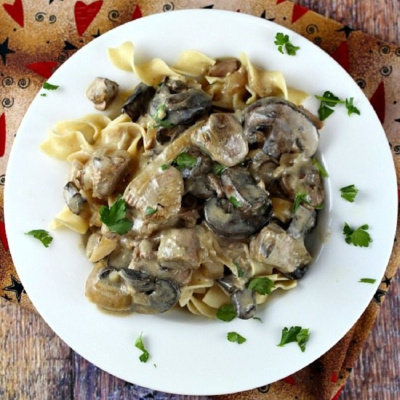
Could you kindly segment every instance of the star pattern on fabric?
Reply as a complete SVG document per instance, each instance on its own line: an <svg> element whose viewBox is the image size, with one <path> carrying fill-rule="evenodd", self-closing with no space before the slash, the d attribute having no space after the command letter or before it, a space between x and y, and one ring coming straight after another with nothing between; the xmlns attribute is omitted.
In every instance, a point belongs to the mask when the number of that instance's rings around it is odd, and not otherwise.
<svg viewBox="0 0 400 400"><path fill-rule="evenodd" d="M9 38L7 37L4 42L0 44L0 55L2 59L3 63L3 65L6 65L6 58L7 54L11 54L16 52L12 50L8 47L8 44Z"/></svg>
<svg viewBox="0 0 400 400"><path fill-rule="evenodd" d="M49 0L49 5L51 5L54 1L55 0ZM60 0L58 1L62 1L64 0Z"/></svg>
<svg viewBox="0 0 400 400"><path fill-rule="evenodd" d="M344 32L346 36L346 39L348 39L351 33L357 30L355 29L354 29L346 25L342 28L336 31L339 32Z"/></svg>
<svg viewBox="0 0 400 400"><path fill-rule="evenodd" d="M13 292L15 293L16 298L18 302L19 303L21 299L22 295L25 291L25 290L21 282L12 275L11 276L12 285L3 288L4 291Z"/></svg>
<svg viewBox="0 0 400 400"><path fill-rule="evenodd" d="M99 29L96 31L98 32L92 35L93 38L97 38L101 36L101 33Z"/></svg>
<svg viewBox="0 0 400 400"><path fill-rule="evenodd" d="M382 297L384 297L385 296L387 292L385 290L379 289L378 289L373 297L377 304L380 305L382 304Z"/></svg>
<svg viewBox="0 0 400 400"><path fill-rule="evenodd" d="M381 283L385 284L386 287L389 287L391 283L392 278L388 278L385 274L384 278Z"/></svg>
<svg viewBox="0 0 400 400"><path fill-rule="evenodd" d="M6 294L2 295L0 297L4 298L5 300L9 301L13 300Z"/></svg>
<svg viewBox="0 0 400 400"><path fill-rule="evenodd" d="M266 10L263 10L262 14L259 16L262 18L272 22L275 21L275 18L267 18L266 14Z"/></svg>

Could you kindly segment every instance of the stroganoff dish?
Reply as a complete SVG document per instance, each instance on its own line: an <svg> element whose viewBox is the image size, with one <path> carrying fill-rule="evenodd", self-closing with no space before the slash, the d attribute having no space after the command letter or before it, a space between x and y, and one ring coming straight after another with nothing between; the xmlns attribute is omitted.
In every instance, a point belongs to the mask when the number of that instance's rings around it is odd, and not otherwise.
<svg viewBox="0 0 400 400"><path fill-rule="evenodd" d="M106 310L142 313L163 313L174 307L182 307L194 314L214 318L222 307L231 307L237 317L247 319L254 317L258 304L264 303L274 290L294 288L298 279L302 278L312 257L305 245L306 234L316 225L317 211L324 202L324 190L320 164L314 156L318 148L320 121L300 105L308 94L288 87L282 73L258 68L247 57L214 59L195 51L184 51L172 67L157 57L146 63L136 63L133 44L127 43L109 51L110 58L116 67L133 72L140 81L123 105L121 113L110 118L103 113L92 114L73 121L62 121L54 127L41 147L48 155L70 162L70 174L63 191L66 207L54 220L53 227L65 226L83 235L88 259L94 264L86 284L86 294L89 300ZM104 110L120 95L118 83L99 76L88 86L87 95L97 110Z"/></svg>

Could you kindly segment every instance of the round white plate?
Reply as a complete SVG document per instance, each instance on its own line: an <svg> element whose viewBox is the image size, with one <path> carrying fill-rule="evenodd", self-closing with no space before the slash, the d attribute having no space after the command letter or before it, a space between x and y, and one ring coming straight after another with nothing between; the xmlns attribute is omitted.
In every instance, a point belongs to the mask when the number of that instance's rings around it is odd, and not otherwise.
<svg viewBox="0 0 400 400"><path fill-rule="evenodd" d="M392 248L397 218L397 189L393 162L385 134L371 106L357 85L337 63L306 39L280 26L262 19L238 13L212 10L189 10L155 15L134 21L106 33L80 50L55 72L49 81L61 87L43 97L37 96L26 114L16 138L8 166L5 199L6 226L12 256L27 293L47 323L69 346L98 367L129 382L167 392L198 395L231 393L261 386L283 378L306 366L331 348L355 323L373 297L385 270ZM263 322L235 320L229 323L205 319L176 311L157 316L132 315L120 317L100 311L85 299L84 287L91 265L85 256L78 235L62 230L53 231L54 240L49 248L24 233L33 229L46 229L52 219L63 207L62 190L67 178L67 165L46 156L37 147L45 139L48 129L60 120L78 118L93 111L93 106L84 96L85 89L96 76L105 76L118 82L124 90L137 82L134 77L113 67L106 56L107 47L116 47L126 41L133 41L140 60L161 57L172 64L182 50L195 49L214 57L248 55L252 61L262 67L283 72L289 85L306 91L313 95L330 90L341 98L352 97L362 116L348 116L344 106L338 106L321 131L320 156L329 174L326 180L327 202L321 214L313 248L316 259L295 290L275 294L258 313ZM346 244L342 232L344 221L355 227L368 223L373 241L367 249ZM282 328L296 325L310 329L311 336L304 353L294 343L278 348ZM294 44L300 48L296 56L281 54L273 43L277 32L287 33ZM339 188L355 183L360 191L354 204L341 199ZM148 363L141 363L135 341L141 333L151 356ZM248 339L241 345L229 342L226 337L228 331L236 331ZM307 107L316 114L319 102L311 95ZM359 283L360 278L375 278L375 284Z"/></svg>

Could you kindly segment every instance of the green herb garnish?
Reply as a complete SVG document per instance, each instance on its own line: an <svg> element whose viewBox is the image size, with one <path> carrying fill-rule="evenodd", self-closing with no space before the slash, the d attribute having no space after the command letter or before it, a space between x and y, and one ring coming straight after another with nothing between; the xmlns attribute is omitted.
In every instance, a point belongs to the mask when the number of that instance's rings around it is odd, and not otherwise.
<svg viewBox="0 0 400 400"><path fill-rule="evenodd" d="M290 41L289 36L283 33L280 32L276 34L274 44L278 46L278 51L279 51L283 54L284 54L284 50L285 48L287 54L293 56L294 54L295 56L298 49L299 51L300 47L294 46Z"/></svg>
<svg viewBox="0 0 400 400"><path fill-rule="evenodd" d="M293 204L292 209L293 214L296 213L297 210L301 204L302 203L308 203L307 197L308 195L304 193L297 193Z"/></svg>
<svg viewBox="0 0 400 400"><path fill-rule="evenodd" d="M324 168L321 164L316 158L312 158L312 162L316 168L317 168L320 175L321 176L324 178L328 178L329 176L325 169Z"/></svg>
<svg viewBox="0 0 400 400"><path fill-rule="evenodd" d="M161 128L166 128L168 129L174 127L175 125L166 119L167 117L167 113L166 106L165 104L161 104L157 109L153 117L153 121L154 120L156 124L156 128L163 127Z"/></svg>
<svg viewBox="0 0 400 400"><path fill-rule="evenodd" d="M139 337L137 339L135 343L135 347L139 349L143 352L140 356L139 358L141 362L147 362L149 358L149 353L145 347L144 344L142 337L142 332Z"/></svg>
<svg viewBox="0 0 400 400"><path fill-rule="evenodd" d="M341 197L350 202L354 202L355 198L356 197L358 193L358 189L356 188L354 184L353 184L345 187L343 187L340 189L341 193Z"/></svg>
<svg viewBox="0 0 400 400"><path fill-rule="evenodd" d="M281 341L277 346L282 347L287 344L293 342L297 342L302 352L304 352L306 344L309 339L310 336L309 329L303 329L302 327L296 326L289 329L287 327L283 328L282 332Z"/></svg>
<svg viewBox="0 0 400 400"><path fill-rule="evenodd" d="M40 96L45 97L48 95L45 93L41 93Z"/></svg>
<svg viewBox="0 0 400 400"><path fill-rule="evenodd" d="M241 203L233 196L232 195L229 199L229 202L236 208L241 208Z"/></svg>
<svg viewBox="0 0 400 400"><path fill-rule="evenodd" d="M185 152L182 153L178 155L178 156L173 163L173 164L177 169L181 170L187 168L191 169L195 167L197 163L197 158L192 156Z"/></svg>
<svg viewBox="0 0 400 400"><path fill-rule="evenodd" d="M28 232L27 232L24 234L30 235L37 239L47 248L48 248L51 243L53 239L53 238L49 233L48 231L41 229L37 229L39 230L32 230Z"/></svg>
<svg viewBox="0 0 400 400"><path fill-rule="evenodd" d="M274 282L270 279L266 277L258 277L260 278L255 277L257 278L252 278L248 285L248 289L255 290L258 294L263 295L267 295L271 294L271 290L275 287Z"/></svg>
<svg viewBox="0 0 400 400"><path fill-rule="evenodd" d="M148 206L145 211L145 215L148 216L153 214L157 212L158 211L157 208L153 208L149 206Z"/></svg>
<svg viewBox="0 0 400 400"><path fill-rule="evenodd" d="M261 318L259 317L253 317L252 319L259 321L261 324L263 322Z"/></svg>
<svg viewBox="0 0 400 400"><path fill-rule="evenodd" d="M234 263L235 267L236 265L237 273L238 277L243 277L245 274L244 270L240 267L238 263Z"/></svg>
<svg viewBox="0 0 400 400"><path fill-rule="evenodd" d="M320 108L319 106L318 113L319 119L322 121L326 119L334 112L334 108L337 104L341 104L345 105L349 115L356 114L360 115L360 111L353 105L354 98L350 98L343 100L336 96L330 91L325 91L322 97L317 95L316 94L315 98L321 101Z"/></svg>
<svg viewBox="0 0 400 400"><path fill-rule="evenodd" d="M43 89L48 90L56 90L60 87L58 85L54 85L47 82L44 82L43 85Z"/></svg>
<svg viewBox="0 0 400 400"><path fill-rule="evenodd" d="M376 281L376 279L368 278L362 278L358 281L361 283L365 283L374 284Z"/></svg>
<svg viewBox="0 0 400 400"><path fill-rule="evenodd" d="M365 224L361 226L356 229L351 228L346 221L344 225L343 232L345 239L346 243L356 246L364 247L368 247L372 240L371 235L366 231L369 229L369 225Z"/></svg>
<svg viewBox="0 0 400 400"><path fill-rule="evenodd" d="M244 343L246 340L246 338L245 338L236 332L229 332L227 335L227 339L231 342L232 342L240 344Z"/></svg>
<svg viewBox="0 0 400 400"><path fill-rule="evenodd" d="M222 172L227 169L227 167L221 164L215 164L213 167L213 173L218 176L221 176Z"/></svg>
<svg viewBox="0 0 400 400"><path fill-rule="evenodd" d="M168 164L165 164L161 165L161 170L164 171L168 169L169 167L169 165Z"/></svg>
<svg viewBox="0 0 400 400"><path fill-rule="evenodd" d="M101 206L100 211L100 219L109 229L112 232L122 235L126 233L131 230L134 222L126 217L126 202L119 195L114 204L110 208L106 206Z"/></svg>
<svg viewBox="0 0 400 400"><path fill-rule="evenodd" d="M216 314L216 317L220 320L225 322L229 322L236 318L236 312L232 304L226 304L228 305L221 306L218 310Z"/></svg>

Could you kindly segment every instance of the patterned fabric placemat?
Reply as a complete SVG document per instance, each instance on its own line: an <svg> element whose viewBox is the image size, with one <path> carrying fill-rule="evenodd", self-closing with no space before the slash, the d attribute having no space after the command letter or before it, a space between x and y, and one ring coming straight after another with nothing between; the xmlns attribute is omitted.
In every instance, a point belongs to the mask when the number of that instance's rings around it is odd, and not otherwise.
<svg viewBox="0 0 400 400"><path fill-rule="evenodd" d="M8 156L19 125L29 105L45 81L78 49L105 32L124 23L151 14L191 8L225 9L250 14L278 23L299 33L325 50L347 70L368 97L385 129L392 152L398 178L400 170L400 139L397 131L400 121L400 78L400 48L377 40L372 37L285 0L217 0L213 1L195 0L184 0L177 3L154 0L131 2L124 0L67 1L59 0L0 0L0 214L0 296L34 310L14 267L8 249L3 216L3 194ZM280 381L251 391L216 397L220 399L257 399L274 400L307 399L328 400L337 398L368 336L400 261L399 241L395 241L391 258L380 286L365 312L356 324L339 343L319 359L304 369Z"/></svg>

